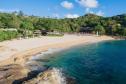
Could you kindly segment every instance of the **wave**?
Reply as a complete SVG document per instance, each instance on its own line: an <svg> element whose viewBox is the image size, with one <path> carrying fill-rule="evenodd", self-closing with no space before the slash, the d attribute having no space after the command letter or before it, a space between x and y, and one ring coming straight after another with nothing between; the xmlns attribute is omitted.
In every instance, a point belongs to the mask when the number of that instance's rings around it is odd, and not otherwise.
<svg viewBox="0 0 126 84"><path fill-rule="evenodd" d="M51 69L49 69L45 71L40 73L37 77L30 80L24 82L23 84L66 84L66 80L62 73L61 69L53 68Z"/></svg>
<svg viewBox="0 0 126 84"><path fill-rule="evenodd" d="M52 71L52 77L55 81L56 79L57 84L66 84L66 80L65 77L64 77L61 69L53 68Z"/></svg>
<svg viewBox="0 0 126 84"><path fill-rule="evenodd" d="M64 49L60 48L49 48L47 51L38 53L38 54L34 56L29 60L34 60L39 59L47 55L55 53L56 52L58 52Z"/></svg>

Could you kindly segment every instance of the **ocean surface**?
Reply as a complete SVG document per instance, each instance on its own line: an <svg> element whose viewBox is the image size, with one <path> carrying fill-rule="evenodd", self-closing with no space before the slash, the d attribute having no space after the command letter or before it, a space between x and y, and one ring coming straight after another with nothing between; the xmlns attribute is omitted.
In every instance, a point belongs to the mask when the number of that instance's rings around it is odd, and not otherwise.
<svg viewBox="0 0 126 84"><path fill-rule="evenodd" d="M76 80L77 84L126 84L126 41L122 41L124 40L120 41L109 41L97 43L86 45L82 45L70 48L71 49L63 50L63 51L51 54L47 54L49 55L47 57L43 59L43 58L44 57L40 58L39 63L46 65L44 66L54 67L60 69L62 69L62 74L63 72L64 76L68 76L73 78Z"/></svg>

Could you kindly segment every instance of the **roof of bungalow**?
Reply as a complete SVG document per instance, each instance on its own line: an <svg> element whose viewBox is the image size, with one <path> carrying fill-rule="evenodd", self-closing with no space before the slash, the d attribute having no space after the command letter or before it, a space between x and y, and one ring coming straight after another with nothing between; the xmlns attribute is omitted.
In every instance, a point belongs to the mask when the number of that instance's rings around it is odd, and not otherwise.
<svg viewBox="0 0 126 84"><path fill-rule="evenodd" d="M80 31L92 31L94 29L92 27L82 26L80 29Z"/></svg>

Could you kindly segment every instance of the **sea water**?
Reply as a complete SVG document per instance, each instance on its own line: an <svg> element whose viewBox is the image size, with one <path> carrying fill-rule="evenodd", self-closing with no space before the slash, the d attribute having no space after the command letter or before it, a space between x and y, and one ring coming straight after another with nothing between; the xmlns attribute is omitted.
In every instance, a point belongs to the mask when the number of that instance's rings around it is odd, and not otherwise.
<svg viewBox="0 0 126 84"><path fill-rule="evenodd" d="M70 48L61 52L56 53L47 55L47 57L48 61L44 62L43 61L39 61L39 63L41 63L47 66L54 68L62 69L64 75L67 76L74 78L76 80L76 84L126 84L126 41L122 41L124 40L120 41L109 41L97 43L86 45L82 45ZM42 59L44 58L39 58Z"/></svg>

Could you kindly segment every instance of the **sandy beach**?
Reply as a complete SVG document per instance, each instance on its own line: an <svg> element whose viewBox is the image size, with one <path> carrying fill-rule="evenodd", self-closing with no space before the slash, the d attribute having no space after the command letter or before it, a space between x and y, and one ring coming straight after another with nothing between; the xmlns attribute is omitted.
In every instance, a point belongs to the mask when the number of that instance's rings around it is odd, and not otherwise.
<svg viewBox="0 0 126 84"><path fill-rule="evenodd" d="M107 36L98 36L100 37L94 36L87 36L69 35L65 35L62 37L52 37L44 36L37 38L33 38L18 40L15 39L15 40L0 42L0 84L16 84L14 83L19 84L23 84L21 83L17 83L20 82L27 81L27 78L30 76L28 75L29 73L34 74L27 68L29 67L25 66L28 61L34 56L35 56L40 53L45 52L46 52L51 49L64 49L79 45L84 44L96 43L99 42L109 40L115 40L111 37ZM52 74L53 71L51 70L50 72L46 71L44 72L45 74L40 76L43 76L36 79L38 80L39 78L42 80L41 78L48 76L46 74L49 74L49 76L51 76L50 73ZM34 84L29 82L25 84ZM52 77L46 77L49 78L54 78ZM48 84L52 83L51 81L50 83L46 83ZM42 75L43 73L42 71ZM53 81L55 81L54 79ZM35 80L34 82L36 82Z"/></svg>
<svg viewBox="0 0 126 84"><path fill-rule="evenodd" d="M32 56L38 53L46 51L51 48L68 48L74 46L74 45L85 44L91 43L98 42L106 40L113 40L113 38L108 36L99 36L101 37L93 36L85 36L69 35L65 35L62 37L51 37L43 36L39 38L34 38L18 40L5 41L0 43L0 66L4 65L13 64L23 64Z"/></svg>

